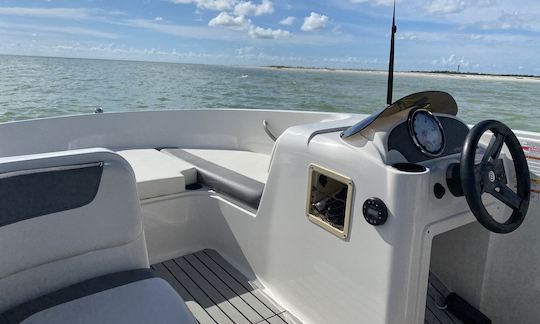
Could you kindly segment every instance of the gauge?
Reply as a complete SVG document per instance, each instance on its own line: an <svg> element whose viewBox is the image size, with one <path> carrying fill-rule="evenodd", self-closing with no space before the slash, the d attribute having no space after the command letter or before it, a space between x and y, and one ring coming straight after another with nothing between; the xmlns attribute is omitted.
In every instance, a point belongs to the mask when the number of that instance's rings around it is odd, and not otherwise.
<svg viewBox="0 0 540 324"><path fill-rule="evenodd" d="M429 111L424 109L417 109L412 111L409 117L409 131L414 143L423 154L430 156L438 156L444 151L445 141L443 130L438 118Z"/></svg>

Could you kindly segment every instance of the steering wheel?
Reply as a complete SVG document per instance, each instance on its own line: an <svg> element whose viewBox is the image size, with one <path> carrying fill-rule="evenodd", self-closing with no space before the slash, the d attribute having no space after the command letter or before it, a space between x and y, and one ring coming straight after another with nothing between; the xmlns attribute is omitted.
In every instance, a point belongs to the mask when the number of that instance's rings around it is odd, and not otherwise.
<svg viewBox="0 0 540 324"><path fill-rule="evenodd" d="M517 229L523 221L528 210L530 195L530 176L526 158L518 139L509 127L496 120L486 120L477 124L471 129L466 137L460 161L460 176L464 195L469 206L476 219L488 230L498 233L509 233ZM486 209L481 199L482 193L488 193L512 209L512 214L505 223L498 222ZM499 157L503 144L506 144L512 157L517 179L517 193L510 189L507 185L508 181L503 163ZM494 137L488 146L481 160L480 164L476 165L476 150L481 137L488 130L492 131Z"/></svg>

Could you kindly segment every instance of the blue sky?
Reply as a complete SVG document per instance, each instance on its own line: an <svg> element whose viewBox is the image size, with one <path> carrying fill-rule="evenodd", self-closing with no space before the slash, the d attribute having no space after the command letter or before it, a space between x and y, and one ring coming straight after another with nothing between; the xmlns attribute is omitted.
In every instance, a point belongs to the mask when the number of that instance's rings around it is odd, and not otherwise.
<svg viewBox="0 0 540 324"><path fill-rule="evenodd" d="M9 54L140 60L259 66L264 65L281 65L386 69L392 8L390 0L329 0L325 1L243 0L120 0L32 0L0 1L0 53ZM505 73L540 74L540 2L536 0L507 1L499 0L397 0L397 21L396 70L455 70L459 64L462 71Z"/></svg>

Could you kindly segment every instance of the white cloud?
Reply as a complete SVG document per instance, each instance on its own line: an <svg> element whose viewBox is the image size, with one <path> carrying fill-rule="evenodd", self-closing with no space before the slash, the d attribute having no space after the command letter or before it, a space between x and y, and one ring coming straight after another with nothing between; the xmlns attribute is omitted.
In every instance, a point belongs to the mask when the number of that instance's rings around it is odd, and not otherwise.
<svg viewBox="0 0 540 324"><path fill-rule="evenodd" d="M322 58L322 62L335 63L357 64L368 65L374 65L384 61L377 58L370 58L372 59L349 56L346 56L348 57L330 57Z"/></svg>
<svg viewBox="0 0 540 324"><path fill-rule="evenodd" d="M440 30L427 31L423 29L417 30L406 31L396 34L397 39L402 40L413 41L417 43L425 43L428 47L429 51L436 51L444 47L452 48L466 46L470 49L475 51L481 48L480 52L488 50L492 47L503 48L510 48L518 46L522 46L533 47L537 40L531 35L518 35L510 33L506 31L498 33L497 32L481 33L472 33L468 30L440 31ZM445 53L441 55L447 55Z"/></svg>
<svg viewBox="0 0 540 324"><path fill-rule="evenodd" d="M531 25L538 19L533 15L516 11L511 13L505 12L501 13L498 17L489 21L485 21L477 23L481 29L488 30L503 29L501 30L516 29L531 29Z"/></svg>
<svg viewBox="0 0 540 324"><path fill-rule="evenodd" d="M250 19L247 19L245 15L241 15L235 16L228 13L224 11L209 21L208 26L213 27L223 27L231 29L240 30L247 30L249 36L253 38L262 39L270 39L289 38L292 36L290 32L282 29L277 29L265 28L253 25Z"/></svg>
<svg viewBox="0 0 540 324"><path fill-rule="evenodd" d="M222 12L208 22L208 26L213 27L220 27L218 26L225 27L235 29L246 29L250 25L250 21L243 16L234 16L230 15L226 12Z"/></svg>
<svg viewBox="0 0 540 324"><path fill-rule="evenodd" d="M497 0L478 0L478 6L481 7L491 7L497 4Z"/></svg>
<svg viewBox="0 0 540 324"><path fill-rule="evenodd" d="M181 37L199 39L209 39L216 40L231 39L239 37L236 32L226 29L217 30L206 26L189 26L158 22L154 20L136 19L131 19L120 23L127 26L146 29L165 34Z"/></svg>
<svg viewBox="0 0 540 324"><path fill-rule="evenodd" d="M301 30L306 31L313 31L325 27L328 21L328 17L314 12L311 12L310 16L306 17L305 17L303 25L301 26Z"/></svg>
<svg viewBox="0 0 540 324"><path fill-rule="evenodd" d="M287 38L291 37L291 32L280 29L262 28L263 27L250 26L248 33L251 37L255 38L270 39Z"/></svg>
<svg viewBox="0 0 540 324"><path fill-rule="evenodd" d="M26 16L47 18L70 19L76 20L81 19L89 19L95 17L96 14L102 11L97 9L77 8L43 8L21 7L0 7L0 15L21 16Z"/></svg>
<svg viewBox="0 0 540 324"><path fill-rule="evenodd" d="M511 30L518 29L536 32L540 32L540 2L536 0L504 1L496 0L408 0L408 6L399 6L398 11L398 18L405 20L413 19L412 20L424 23L433 23L440 24L441 20L441 16L444 17L444 23L448 28L452 28L460 30L475 30L479 29L490 30Z"/></svg>
<svg viewBox="0 0 540 324"><path fill-rule="evenodd" d="M252 46L250 46L246 47L239 48L236 50L236 54L240 56L254 55L255 51L257 50L256 48Z"/></svg>
<svg viewBox="0 0 540 324"><path fill-rule="evenodd" d="M389 6L393 5L394 1L395 0L350 0L351 3L368 3L373 5L382 6ZM395 1L398 2L400 1Z"/></svg>
<svg viewBox="0 0 540 324"><path fill-rule="evenodd" d="M296 19L296 18L292 16L288 16L280 21L279 24L286 26L290 26L293 25Z"/></svg>
<svg viewBox="0 0 540 324"><path fill-rule="evenodd" d="M262 0L261 4L255 4L250 1L243 1L237 4L234 8L234 13L239 16L258 16L266 14L270 14L274 12L273 2L269 0Z"/></svg>
<svg viewBox="0 0 540 324"><path fill-rule="evenodd" d="M170 2L177 4L195 4L198 8L219 11L228 10L233 8L237 1L235 0L170 0Z"/></svg>
<svg viewBox="0 0 540 324"><path fill-rule="evenodd" d="M411 41L419 39L418 38L418 36L414 33L406 32L404 33L398 33L396 37L398 41L399 40L407 40Z"/></svg>
<svg viewBox="0 0 540 324"><path fill-rule="evenodd" d="M71 35L86 36L98 38L113 39L120 38L117 34L106 32L88 28L69 26L56 27L38 24L28 24L8 23L0 22L0 29L18 30L21 31L33 32L32 37L36 32L45 33L60 34Z"/></svg>
<svg viewBox="0 0 540 324"><path fill-rule="evenodd" d="M466 7L466 2L463 0L432 0L424 7L427 12L431 14L446 14L457 13L463 11Z"/></svg>
<svg viewBox="0 0 540 324"><path fill-rule="evenodd" d="M236 50L236 58L241 60L240 63L242 64L246 64L246 62L257 62L257 64L273 64L278 63L288 65L292 64L294 62L306 61L306 62L311 60L305 57L291 56L284 56L274 55L267 53L262 49L253 47L244 47Z"/></svg>
<svg viewBox="0 0 540 324"><path fill-rule="evenodd" d="M161 17L155 17L154 20L157 21L163 21L163 18Z"/></svg>
<svg viewBox="0 0 540 324"><path fill-rule="evenodd" d="M161 50L154 48L134 48L119 44L110 43L106 44L96 43L84 43L82 44L78 43L68 44L49 45L49 50L53 50L56 54L63 55L67 54L70 56L75 54L75 56L99 58L118 58L125 59L126 57L132 59L149 59L161 61L171 61L186 60L191 61L199 59L212 59L225 57L226 55L219 53L195 52L191 51L185 52L178 52L174 49L169 51L165 50Z"/></svg>
<svg viewBox="0 0 540 324"><path fill-rule="evenodd" d="M343 34L342 27L338 25L337 25L332 28L332 32L336 34L337 35L341 35Z"/></svg>
<svg viewBox="0 0 540 324"><path fill-rule="evenodd" d="M466 61L464 57L458 58L457 58L455 54L452 54L447 58L436 59L432 61L432 64L437 66L455 68L459 65L462 67L467 67L470 65L470 61Z"/></svg>

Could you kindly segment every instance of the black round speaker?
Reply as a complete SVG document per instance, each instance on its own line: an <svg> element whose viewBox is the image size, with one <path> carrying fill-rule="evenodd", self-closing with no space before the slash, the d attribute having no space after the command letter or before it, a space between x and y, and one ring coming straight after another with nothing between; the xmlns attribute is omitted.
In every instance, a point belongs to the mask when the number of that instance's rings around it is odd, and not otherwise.
<svg viewBox="0 0 540 324"><path fill-rule="evenodd" d="M388 211L386 206L382 200L378 198L373 197L366 200L363 205L363 213L364 217L369 224L376 226L383 225L387 221L388 215Z"/></svg>

